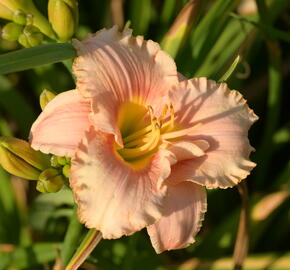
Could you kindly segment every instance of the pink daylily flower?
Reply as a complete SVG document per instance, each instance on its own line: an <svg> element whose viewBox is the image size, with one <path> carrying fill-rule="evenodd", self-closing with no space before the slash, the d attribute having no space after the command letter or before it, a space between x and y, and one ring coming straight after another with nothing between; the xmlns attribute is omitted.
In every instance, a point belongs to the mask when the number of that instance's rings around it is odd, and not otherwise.
<svg viewBox="0 0 290 270"><path fill-rule="evenodd" d="M78 208L79 220L89 228L94 228L101 231L103 238L111 239L131 234L146 227L153 246L158 254L166 250L183 248L194 242L194 238L200 228L207 206L205 188L225 188L234 186L247 176L255 165L248 157L253 149L248 142L248 129L257 118L253 111L249 109L241 94L236 91L230 91L225 83L220 84L203 78L186 79L178 73L173 59L153 41L144 41L142 36L133 37L130 30L118 31L116 26L108 30L102 30L82 41L75 40L73 43L79 54L74 63L73 70L77 78L76 89L62 93L50 102L32 126L31 133L31 144L33 148L43 152L72 158L70 182Z"/></svg>

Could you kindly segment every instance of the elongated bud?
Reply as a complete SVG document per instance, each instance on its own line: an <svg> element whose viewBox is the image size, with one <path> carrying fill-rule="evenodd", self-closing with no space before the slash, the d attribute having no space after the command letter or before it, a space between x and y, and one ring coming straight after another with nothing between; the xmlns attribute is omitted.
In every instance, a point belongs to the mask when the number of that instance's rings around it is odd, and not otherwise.
<svg viewBox="0 0 290 270"><path fill-rule="evenodd" d="M37 183L36 189L41 192L43 193L47 193L56 192L60 190L63 187L64 183L64 179L61 172L58 170L53 168L49 168L41 173L39 176L39 180Z"/></svg>
<svg viewBox="0 0 290 270"><path fill-rule="evenodd" d="M40 105L42 110L44 110L44 109L49 102L57 95L51 91L44 89L40 95L40 100L39 98Z"/></svg>
<svg viewBox="0 0 290 270"><path fill-rule="evenodd" d="M25 25L27 21L27 15L21 10L16 10L13 15L13 21L18 24L21 25Z"/></svg>
<svg viewBox="0 0 290 270"><path fill-rule="evenodd" d="M23 30L23 26L17 24L13 22L10 22L3 27L2 32L2 38L9 41L17 41Z"/></svg>
<svg viewBox="0 0 290 270"><path fill-rule="evenodd" d="M12 174L25 179L32 180L38 180L41 171L49 167L50 165L48 156L42 153L31 148L28 142L16 138L3 136L4 137L0 137L0 165L7 171Z"/></svg>
<svg viewBox="0 0 290 270"><path fill-rule="evenodd" d="M0 18L6 19L8 20L12 20L13 16L13 10L12 10L9 8L3 3L2 2L1 0L0 2Z"/></svg>
<svg viewBox="0 0 290 270"><path fill-rule="evenodd" d="M21 35L19 36L18 41L20 44L26 48L28 48L40 45L43 39L43 35L39 30L38 28L32 25L27 25L24 29Z"/></svg>
<svg viewBox="0 0 290 270"><path fill-rule="evenodd" d="M26 141L12 137L5 136L1 136L0 139L0 145L19 157L24 160L31 165L40 170L44 170L50 167L50 159L48 155L42 153L42 152L34 150L27 141Z"/></svg>
<svg viewBox="0 0 290 270"><path fill-rule="evenodd" d="M57 35L60 41L66 42L72 37L75 32L78 22L78 4L76 0L49 0L48 7L48 17L53 29Z"/></svg>

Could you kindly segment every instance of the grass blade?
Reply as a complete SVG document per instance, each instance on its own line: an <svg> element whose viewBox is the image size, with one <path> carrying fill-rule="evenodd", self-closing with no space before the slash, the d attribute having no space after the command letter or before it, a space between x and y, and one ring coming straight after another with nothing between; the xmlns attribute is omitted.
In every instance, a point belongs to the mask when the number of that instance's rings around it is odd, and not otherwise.
<svg viewBox="0 0 290 270"><path fill-rule="evenodd" d="M42 45L35 47L31 48L27 48L5 54L0 55L0 75L3 74L25 70L46 64L50 64L63 61L72 58L76 57L76 52L72 45L68 43L59 43L57 44L50 44Z"/></svg>
<svg viewBox="0 0 290 270"><path fill-rule="evenodd" d="M169 53L173 58L176 56L179 49L186 38L193 24L199 8L200 1L198 0L191 0L186 4L180 12L178 16L169 30L162 41L161 45L162 45L163 49Z"/></svg>

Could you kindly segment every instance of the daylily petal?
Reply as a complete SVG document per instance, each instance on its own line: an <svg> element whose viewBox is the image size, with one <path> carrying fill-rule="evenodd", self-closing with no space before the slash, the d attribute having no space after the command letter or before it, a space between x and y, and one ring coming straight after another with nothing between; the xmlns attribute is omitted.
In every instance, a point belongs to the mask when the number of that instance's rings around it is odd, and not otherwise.
<svg viewBox="0 0 290 270"><path fill-rule="evenodd" d="M158 253L168 250L184 248L191 244L196 240L194 238L200 229L207 207L205 190L202 186L189 182L183 182L175 186L168 186L168 194L165 202L164 215L159 221L147 228L148 233L155 251Z"/></svg>
<svg viewBox="0 0 290 270"><path fill-rule="evenodd" d="M194 141L180 141L170 144L169 145L167 149L168 149L168 151L172 152L178 161L190 159L197 157L203 156L205 154L205 150L209 149L209 145L207 141L203 140L198 140Z"/></svg>
<svg viewBox="0 0 290 270"><path fill-rule="evenodd" d="M75 60L73 68L75 74L77 78L77 88L83 96L89 97L93 97L93 111L95 112L94 121L98 129L107 133L111 133L115 135L119 144L121 144L121 139L117 126L118 114L121 104L128 102L154 106L160 106L160 99L167 95L172 86L178 83L178 77L176 67L174 61L168 54L161 50L158 44L150 40L145 42L142 36L132 37L130 29L126 29L121 33L116 26L108 30L104 29L89 37L83 41L74 40L73 44L78 51L79 57Z"/></svg>
<svg viewBox="0 0 290 270"><path fill-rule="evenodd" d="M86 100L75 90L64 92L58 95L51 101L48 104L34 123L31 129L30 139L32 148L39 150L45 153L51 153L60 156L66 156L71 157L74 153L79 142L84 134L84 132L89 126L89 121L88 116L91 109L90 102Z"/></svg>
<svg viewBox="0 0 290 270"><path fill-rule="evenodd" d="M115 149L115 144L113 135L100 132L91 127L85 136L78 148L76 155L72 160L72 164L70 182L78 206L79 220L89 228L94 228L101 231L104 238L116 238L133 233L153 223L162 216L162 209L167 189L163 182L170 173L170 152L161 151L153 157L146 168L141 170L136 170L121 160Z"/></svg>
<svg viewBox="0 0 290 270"><path fill-rule="evenodd" d="M199 78L190 80L182 84L181 88L171 92L171 96L172 102L176 111L176 120L181 126L185 128L199 124L201 125L193 129L187 139L196 140L204 140L208 142L210 146L205 155L200 157L189 160L185 160L177 163L172 167L172 173L169 180L173 182L189 180L199 184L204 185L208 188L215 188L219 187L224 188L232 186L236 184L246 177L255 166L249 159L250 152L254 149L250 145L247 137L249 128L258 117L250 110L241 94L236 91L230 91L225 84L218 84L205 78Z"/></svg>

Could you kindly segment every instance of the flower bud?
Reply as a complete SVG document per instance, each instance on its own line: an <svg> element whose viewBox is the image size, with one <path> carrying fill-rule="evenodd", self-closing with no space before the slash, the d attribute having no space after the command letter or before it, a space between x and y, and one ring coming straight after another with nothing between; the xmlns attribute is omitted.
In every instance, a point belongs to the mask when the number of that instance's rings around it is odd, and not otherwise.
<svg viewBox="0 0 290 270"><path fill-rule="evenodd" d="M53 29L57 35L60 40L64 42L69 40L73 35L76 29L78 22L78 4L76 0L49 0L48 7L48 17Z"/></svg>
<svg viewBox="0 0 290 270"><path fill-rule="evenodd" d="M42 152L34 150L30 145L29 143L23 140L12 137L5 136L1 136L0 139L0 145L19 157L24 160L31 165L40 170L44 170L50 167L50 159L48 155L42 153Z"/></svg>
<svg viewBox="0 0 290 270"><path fill-rule="evenodd" d="M59 171L59 170L53 168L49 168L42 172L39 176L39 180L37 183L36 189L40 192L45 193L57 192L58 191L63 187L64 183L64 179L62 175Z"/></svg>
<svg viewBox="0 0 290 270"><path fill-rule="evenodd" d="M64 157L59 157L58 155L57 160L59 165L60 164L62 166L66 165L66 158Z"/></svg>
<svg viewBox="0 0 290 270"><path fill-rule="evenodd" d="M13 16L13 11L12 11L3 4L0 1L0 18L7 19L7 20L11 20Z"/></svg>
<svg viewBox="0 0 290 270"><path fill-rule="evenodd" d="M23 28L24 27L13 22L10 22L3 27L2 32L2 38L9 41L17 41L19 37L22 32Z"/></svg>
<svg viewBox="0 0 290 270"><path fill-rule="evenodd" d="M41 94L40 97L40 101L39 99L41 108L43 111L44 109L49 102L57 95L51 91L44 89Z"/></svg>
<svg viewBox="0 0 290 270"><path fill-rule="evenodd" d="M27 21L27 15L21 10L16 10L13 15L13 21L18 24L21 25L25 25Z"/></svg>
<svg viewBox="0 0 290 270"><path fill-rule="evenodd" d="M42 153L31 148L28 142L16 138L3 136L4 137L0 137L0 163L3 168L10 173L19 177L30 180L37 180L42 170L47 169L50 165L48 156Z"/></svg>
<svg viewBox="0 0 290 270"><path fill-rule="evenodd" d="M70 174L70 170L71 166L68 164L66 164L62 169L62 171L63 175L67 178L69 178Z"/></svg>
<svg viewBox="0 0 290 270"><path fill-rule="evenodd" d="M24 29L22 34L19 36L18 41L20 44L26 48L28 48L40 45L43 39L43 35L39 30L38 28L32 25L27 25Z"/></svg>

